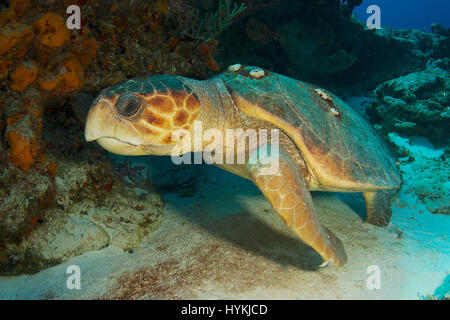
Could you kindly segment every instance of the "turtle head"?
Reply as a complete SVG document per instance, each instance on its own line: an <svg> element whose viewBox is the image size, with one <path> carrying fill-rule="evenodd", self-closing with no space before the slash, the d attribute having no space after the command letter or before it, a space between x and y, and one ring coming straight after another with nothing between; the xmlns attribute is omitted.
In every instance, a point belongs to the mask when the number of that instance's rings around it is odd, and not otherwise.
<svg viewBox="0 0 450 320"><path fill-rule="evenodd" d="M191 85L195 80L174 76L154 76L141 79L134 79L102 91L92 104L87 117L85 129L85 137L87 141L96 141L105 149L110 152L123 155L170 155L173 146L178 142L172 138L175 131L186 130L190 132L193 124L200 112L200 102Z"/></svg>

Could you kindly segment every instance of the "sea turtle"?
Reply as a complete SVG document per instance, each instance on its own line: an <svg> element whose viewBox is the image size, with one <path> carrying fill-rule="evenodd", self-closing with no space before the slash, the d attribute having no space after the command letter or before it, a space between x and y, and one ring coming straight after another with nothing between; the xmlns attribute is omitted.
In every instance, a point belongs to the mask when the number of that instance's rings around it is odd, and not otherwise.
<svg viewBox="0 0 450 320"><path fill-rule="evenodd" d="M134 79L102 91L93 103L88 115L85 130L86 141L96 141L105 149L111 152L124 155L170 155L177 143L172 134L181 128L190 134L182 135L180 139L193 134L195 123L201 122L203 130L214 128L222 133L227 129L278 129L279 154L277 171L271 174L263 173L268 164L257 156L270 143L261 139L255 144L247 143L244 151L232 148L235 158L239 152L245 152L245 163L215 163L221 168L253 181L269 201L274 209L305 243L317 251L324 260L323 265L331 261L340 267L348 260L342 243L334 234L319 222L309 190L318 190L340 192L362 192L366 202L368 222L380 226L388 224L391 214L391 194L402 185L399 172L388 150L367 122L340 99L326 90L261 68L235 64L217 76L203 81L177 76L152 76L140 79ZM204 151L207 140L199 144L188 143L189 151ZM225 151L215 150L223 155ZM177 154L184 153L178 149Z"/></svg>

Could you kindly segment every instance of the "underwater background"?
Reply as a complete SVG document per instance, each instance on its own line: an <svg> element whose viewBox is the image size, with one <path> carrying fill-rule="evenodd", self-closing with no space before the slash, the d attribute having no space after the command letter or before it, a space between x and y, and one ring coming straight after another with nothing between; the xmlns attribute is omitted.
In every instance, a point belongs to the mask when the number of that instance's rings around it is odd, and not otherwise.
<svg viewBox="0 0 450 320"><path fill-rule="evenodd" d="M363 0L168 0L96 1L0 0L0 299L429 299L448 299L450 294L450 17L450 3L445 0ZM259 67L320 86L336 94L369 121L394 154L404 182L393 202L391 224L383 228L364 223L366 206L361 194L313 192L313 199L320 218L344 243L350 261L340 269L333 266L319 269L320 257L291 233L253 183L209 165L173 165L169 156L124 157L108 153L83 137L88 109L101 90L135 77L166 74L206 80L236 63ZM382 29L369 30L366 25L368 5L379 5ZM80 29L67 29L67 7L74 4L81 9ZM80 289L66 287L69 265L81 269L82 280ZM377 266L381 273L381 288L369 289L370 266Z"/></svg>
<svg viewBox="0 0 450 320"><path fill-rule="evenodd" d="M366 10L369 5L376 5L382 8L382 25L395 29L418 29L431 31L430 27L434 23L440 23L449 28L449 23L448 12L450 12L450 2L443 0L417 1L399 0L395 1L383 0L364 0L360 6L358 6L354 9L354 13L360 21L366 21L367 17L367 13Z"/></svg>

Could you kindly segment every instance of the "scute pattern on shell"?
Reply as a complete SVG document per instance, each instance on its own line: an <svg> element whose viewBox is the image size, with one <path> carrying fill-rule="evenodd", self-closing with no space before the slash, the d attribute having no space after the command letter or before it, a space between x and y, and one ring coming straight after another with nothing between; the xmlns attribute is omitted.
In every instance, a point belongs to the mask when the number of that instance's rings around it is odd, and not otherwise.
<svg viewBox="0 0 450 320"><path fill-rule="evenodd" d="M368 122L364 119L340 99L329 92L307 83L274 73L265 70L265 76L260 78L254 78L249 75L255 67L243 66L236 72L229 70L218 76L225 84L238 105L243 110L243 104L250 106L244 112L259 119L263 110L270 121L278 125L284 132L288 128L293 129L297 138L292 137L321 183L329 184L330 188L342 187L347 188L351 185L355 189L371 186L375 188L398 188L402 182L394 161L388 149L379 138Z"/></svg>

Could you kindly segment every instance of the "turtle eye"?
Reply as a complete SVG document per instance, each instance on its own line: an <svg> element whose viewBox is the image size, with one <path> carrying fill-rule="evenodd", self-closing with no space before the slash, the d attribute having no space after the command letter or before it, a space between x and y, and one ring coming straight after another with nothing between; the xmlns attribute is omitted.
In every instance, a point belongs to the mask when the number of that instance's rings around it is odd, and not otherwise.
<svg viewBox="0 0 450 320"><path fill-rule="evenodd" d="M140 109L141 104L142 106L143 100L143 99L135 95L131 94L126 94L119 97L115 104L117 111L121 116L128 117L134 116Z"/></svg>

